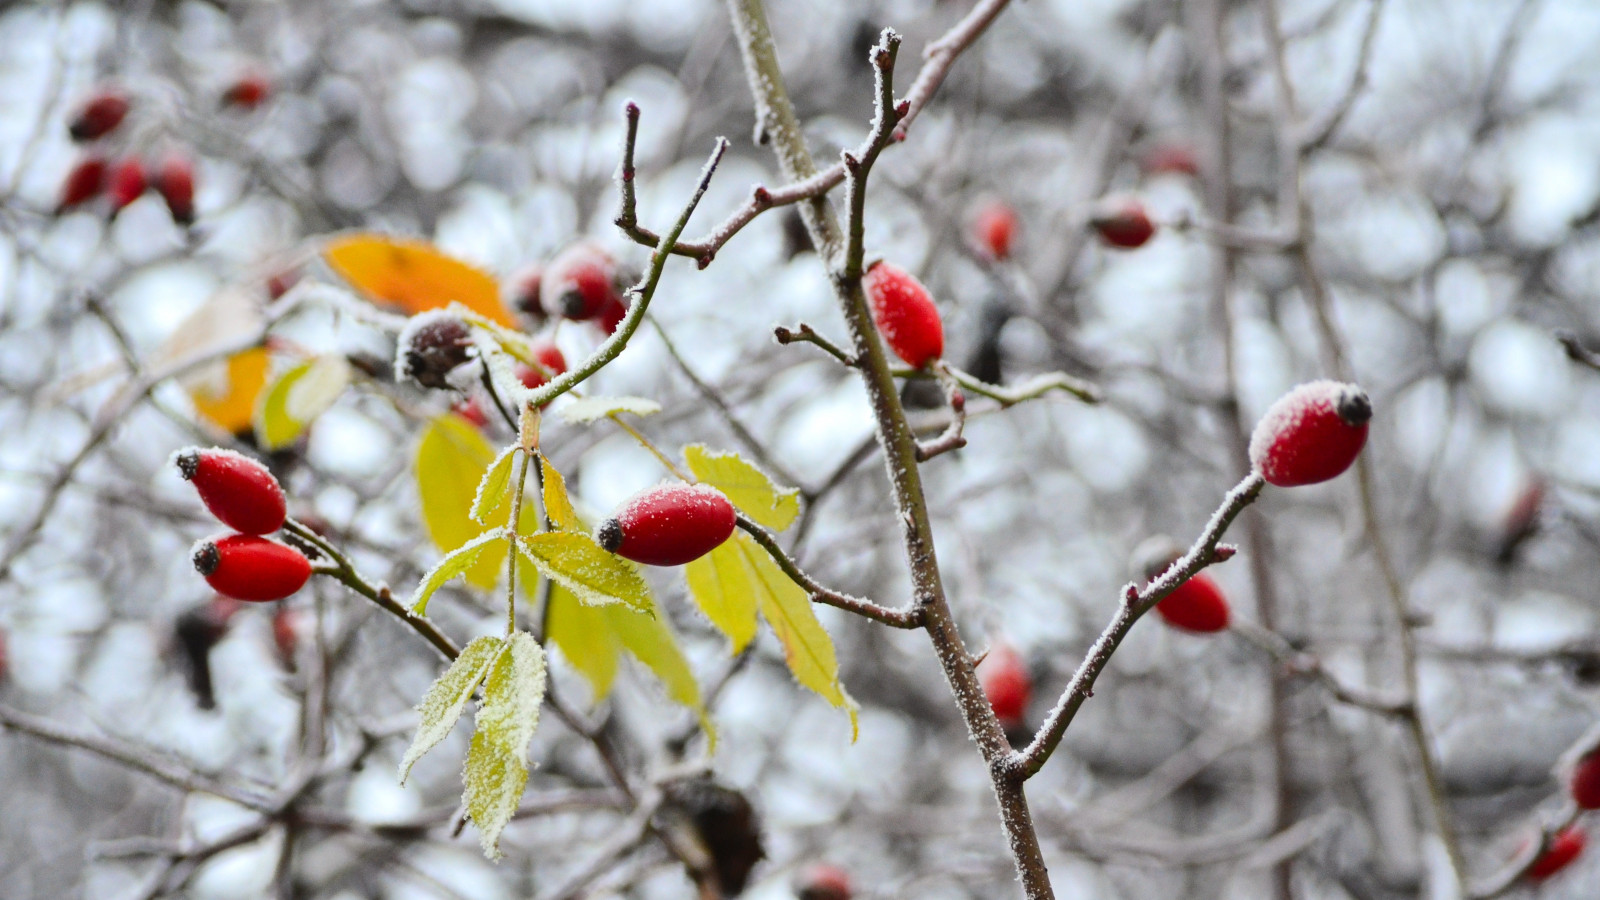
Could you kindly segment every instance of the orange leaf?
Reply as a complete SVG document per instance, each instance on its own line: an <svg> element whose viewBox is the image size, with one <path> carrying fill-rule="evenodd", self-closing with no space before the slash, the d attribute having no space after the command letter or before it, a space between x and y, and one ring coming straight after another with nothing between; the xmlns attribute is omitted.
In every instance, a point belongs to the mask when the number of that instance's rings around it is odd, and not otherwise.
<svg viewBox="0 0 1600 900"><path fill-rule="evenodd" d="M190 395L197 414L232 435L250 431L257 399L266 383L269 365L269 353L265 347L256 347L235 354L226 360L225 379L204 379L190 384Z"/></svg>
<svg viewBox="0 0 1600 900"><path fill-rule="evenodd" d="M355 234L331 240L325 247L324 256L331 267L344 279L374 300L397 306L410 315L458 302L469 309L507 327L516 327L516 323L500 300L498 286L494 278L481 270L442 253L426 242L393 238L371 234Z"/></svg>

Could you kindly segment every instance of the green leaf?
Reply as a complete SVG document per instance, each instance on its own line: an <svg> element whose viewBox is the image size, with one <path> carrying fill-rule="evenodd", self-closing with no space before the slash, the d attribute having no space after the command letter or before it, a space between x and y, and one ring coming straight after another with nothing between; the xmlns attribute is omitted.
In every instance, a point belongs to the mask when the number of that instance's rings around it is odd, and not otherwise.
<svg viewBox="0 0 1600 900"><path fill-rule="evenodd" d="M497 657L484 680L484 690L464 768L464 805L480 832L481 843L487 857L497 859L500 834L516 812L528 779L526 752L536 729L546 687L546 663L543 650L529 633L517 631L506 640L506 652Z"/></svg>
<svg viewBox="0 0 1600 900"><path fill-rule="evenodd" d="M617 658L621 647L606 611L614 607L596 607L582 603L568 589L552 584L546 614L546 632L549 639L560 651L562 656L589 682L596 704L609 694L617 672Z"/></svg>
<svg viewBox="0 0 1600 900"><path fill-rule="evenodd" d="M352 367L343 354L329 354L315 358L302 376L289 387L285 401L285 410L289 417L303 423L309 423L332 406L352 381Z"/></svg>
<svg viewBox="0 0 1600 900"><path fill-rule="evenodd" d="M784 648L786 662L797 681L835 706L846 710L851 718L853 739L859 734L858 705L845 691L839 679L837 658L831 639L816 617L808 593L789 578L754 539L740 532L736 538L750 568L760 610Z"/></svg>
<svg viewBox="0 0 1600 900"><path fill-rule="evenodd" d="M650 610L649 589L643 578L631 564L601 548L590 535L579 532L546 532L518 538L517 546L544 576L572 591L582 602L595 605L621 603L642 611Z"/></svg>
<svg viewBox="0 0 1600 900"><path fill-rule="evenodd" d="M486 517L496 511L509 495L517 451L521 448L513 444L503 450L500 454L486 470L478 485L469 514L472 519L480 523L486 523Z"/></svg>
<svg viewBox="0 0 1600 900"><path fill-rule="evenodd" d="M701 444L693 444L684 448L686 462L697 480L715 487L722 491L736 507L761 525L779 531L789 528L799 513L799 489L782 489L764 472L735 453L713 451Z"/></svg>
<svg viewBox="0 0 1600 900"><path fill-rule="evenodd" d="M565 421L575 424L585 424L615 413L626 412L641 416L647 416L660 411L660 405L655 401L638 397L586 397L575 399L560 408L557 412Z"/></svg>
<svg viewBox="0 0 1600 900"><path fill-rule="evenodd" d="M607 618L617 638L630 653L662 682L670 699L690 709L696 713L711 745L711 751L715 750L716 732L704 706L698 683L675 637L662 616L655 612L653 605L649 613L641 613L620 605L611 605L595 610Z"/></svg>
<svg viewBox="0 0 1600 900"><path fill-rule="evenodd" d="M544 478L544 501L546 514L559 531L586 532L587 530L572 504L567 491L564 478L558 470L541 455L540 459L543 466Z"/></svg>
<svg viewBox="0 0 1600 900"><path fill-rule="evenodd" d="M474 426L455 414L447 414L433 420L424 432L416 452L415 468L423 520L432 541L441 551L449 552L480 536L485 529L468 515L478 494L479 483L497 454ZM487 590L495 587L504 565L506 548L486 546L465 574L468 583ZM498 509L485 517L490 527L504 526L509 516L509 509Z"/></svg>
<svg viewBox="0 0 1600 900"><path fill-rule="evenodd" d="M696 604L716 628L731 640L731 653L736 654L743 650L755 636L757 629L757 602L753 579L742 549L734 542L728 540L709 553L687 564L685 572L689 592Z"/></svg>
<svg viewBox="0 0 1600 900"><path fill-rule="evenodd" d="M399 778L403 785L415 762L448 735L460 717L466 704L504 648L504 642L500 637L484 636L470 642L451 665L431 686L416 709L422 715L419 727L399 766Z"/></svg>
<svg viewBox="0 0 1600 900"><path fill-rule="evenodd" d="M314 360L307 360L286 370L259 395L255 409L252 422L257 441L264 450L278 450L294 442L303 433L305 422L290 416L287 408L289 394L296 383L310 370Z"/></svg>
<svg viewBox="0 0 1600 900"><path fill-rule="evenodd" d="M488 546L497 541L503 541L505 536L501 528L486 532L450 552L423 577L408 604L412 612L417 615L425 615L428 602L434 593L450 580L468 571Z"/></svg>

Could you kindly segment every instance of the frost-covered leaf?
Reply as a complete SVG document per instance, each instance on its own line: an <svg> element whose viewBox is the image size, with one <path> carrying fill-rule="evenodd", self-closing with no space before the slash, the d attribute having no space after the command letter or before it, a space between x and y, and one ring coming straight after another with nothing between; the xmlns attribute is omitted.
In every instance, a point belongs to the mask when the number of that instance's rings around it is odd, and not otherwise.
<svg viewBox="0 0 1600 900"><path fill-rule="evenodd" d="M499 858L498 839L518 807L528 779L526 753L537 726L546 687L546 663L543 650L530 634L518 631L506 639L506 652L497 657L483 682L484 690L463 772L464 802L468 813L479 829L482 846L488 858Z"/></svg>
<svg viewBox="0 0 1600 900"><path fill-rule="evenodd" d="M558 585L551 585L546 616L546 632L549 639L560 651L562 655L590 684L596 704L609 694L617 672L617 657L621 647L605 611L612 607L596 607L582 603L568 590Z"/></svg>
<svg viewBox="0 0 1600 900"><path fill-rule="evenodd" d="M634 567L623 559L607 552L587 534L579 532L546 532L519 538L517 545L542 575L573 592L583 603L596 604L621 603L642 611L650 609L649 587Z"/></svg>
<svg viewBox="0 0 1600 900"><path fill-rule="evenodd" d="M671 700L695 712L714 751L717 734L704 706L698 683L675 637L662 616L655 612L652 601L651 611L643 613L615 604L595 610L607 618L614 633L624 647L662 682Z"/></svg>
<svg viewBox="0 0 1600 900"><path fill-rule="evenodd" d="M685 572L689 592L696 604L716 628L731 640L731 653L738 654L754 637L757 630L757 602L751 574L742 549L735 542L727 541L703 556L687 564Z"/></svg>
<svg viewBox="0 0 1600 900"><path fill-rule="evenodd" d="M544 477L544 501L546 514L558 530L564 531L583 532L587 530L572 504L562 475L550 462L541 455Z"/></svg>
<svg viewBox="0 0 1600 900"><path fill-rule="evenodd" d="M486 523L486 517L496 511L504 500L509 496L516 455L519 448L515 443L503 450L486 470L480 481L471 506L470 517L480 523Z"/></svg>
<svg viewBox="0 0 1600 900"><path fill-rule="evenodd" d="M586 397L575 399L558 410L558 414L567 422L577 424L588 423L615 413L626 412L641 416L647 416L660 411L660 404L647 398L633 397Z"/></svg>
<svg viewBox="0 0 1600 900"><path fill-rule="evenodd" d="M484 550L494 542L504 540L504 533L499 528L484 533L446 555L438 564L423 577L408 604L412 612L418 615L425 615L428 602L436 591L451 579L463 574L472 567Z"/></svg>
<svg viewBox="0 0 1600 900"><path fill-rule="evenodd" d="M784 648L786 661L792 673L799 682L835 706L846 710L851 719L853 738L858 734L858 705L845 691L839 679L837 658L831 639L816 617L808 593L792 581L753 538L740 532L736 538L750 568L760 610Z"/></svg>
<svg viewBox="0 0 1600 900"><path fill-rule="evenodd" d="M324 247L324 257L335 272L371 299L400 308L410 315L432 309L444 308L456 302L506 327L515 328L517 324L500 299L499 288L494 278L473 266L442 253L427 242L394 238L375 234L349 234L330 240Z"/></svg>
<svg viewBox="0 0 1600 900"><path fill-rule="evenodd" d="M285 410L289 417L303 423L309 423L332 406L352 381L352 368L345 356L338 354L327 354L314 359L302 377L291 386L286 397Z"/></svg>
<svg viewBox="0 0 1600 900"><path fill-rule="evenodd" d="M432 421L422 435L415 458L415 468L423 521L433 542L441 551L448 552L478 537L485 529L469 515L483 475L495 458L495 451L478 430L459 416L447 414ZM493 589L504 566L506 548L491 545L484 548L477 560L465 573L468 583L484 589ZM505 525L510 511L502 509L486 517L486 523L493 527Z"/></svg>
<svg viewBox="0 0 1600 900"><path fill-rule="evenodd" d="M687 464L697 480L720 489L738 509L763 526L779 531L786 529L799 514L799 489L782 489L764 472L735 453L714 451L700 444L686 446L684 451Z"/></svg>
<svg viewBox="0 0 1600 900"><path fill-rule="evenodd" d="M419 727L399 766L400 781L404 783L413 764L448 735L460 717L466 704L505 646L501 637L483 636L470 642L451 665L431 686L416 709L422 715Z"/></svg>

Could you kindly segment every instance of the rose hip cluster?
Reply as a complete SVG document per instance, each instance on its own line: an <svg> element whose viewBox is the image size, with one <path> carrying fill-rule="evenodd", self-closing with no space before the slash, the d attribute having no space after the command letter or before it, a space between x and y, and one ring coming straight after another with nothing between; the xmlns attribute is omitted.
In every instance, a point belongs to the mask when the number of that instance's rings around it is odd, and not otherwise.
<svg viewBox="0 0 1600 900"><path fill-rule="evenodd" d="M114 161L101 149L91 149L70 170L62 186L57 206L58 214L85 204L104 194L108 199L110 215L114 216L152 188L161 196L175 222L186 227L194 221L194 165L188 154L171 150L152 165L136 155L126 155ZM69 120L68 131L75 143L101 142L118 130L133 106L129 96L118 88L104 88L85 100Z"/></svg>
<svg viewBox="0 0 1600 900"><path fill-rule="evenodd" d="M612 335L628 311L625 290L633 280L629 272L598 244L582 240L565 248L547 264L530 266L513 280L513 306L537 325L552 317L593 323L607 336Z"/></svg>
<svg viewBox="0 0 1600 900"><path fill-rule="evenodd" d="M194 485L207 510L236 533L205 539L196 544L191 557L195 567L219 594L237 600L259 602L279 600L292 595L306 583L312 573L310 560L299 550L264 536L280 529L286 521L286 500L282 487L265 466L232 450L187 448L172 457L180 475Z"/></svg>

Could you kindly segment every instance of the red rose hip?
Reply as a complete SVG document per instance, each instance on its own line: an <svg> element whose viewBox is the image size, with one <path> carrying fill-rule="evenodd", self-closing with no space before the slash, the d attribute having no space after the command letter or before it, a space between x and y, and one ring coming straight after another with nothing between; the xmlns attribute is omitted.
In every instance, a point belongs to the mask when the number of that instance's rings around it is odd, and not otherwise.
<svg viewBox="0 0 1600 900"><path fill-rule="evenodd" d="M939 313L926 288L908 272L890 263L878 261L869 268L862 281L875 324L887 345L902 360L913 367L921 368L942 356L944 335Z"/></svg>
<svg viewBox="0 0 1600 900"><path fill-rule="evenodd" d="M144 193L148 186L148 182L143 164L136 158L129 158L121 161L110 172L107 190L111 200L113 215L134 202Z"/></svg>
<svg viewBox="0 0 1600 900"><path fill-rule="evenodd" d="M112 132L121 124L130 108L130 102L126 95L117 90L105 90L91 97L77 110L69 124L69 132L73 140L81 142L96 139Z"/></svg>
<svg viewBox="0 0 1600 900"><path fill-rule="evenodd" d="M797 900L853 900L853 885L847 872L837 866L825 863L813 863L801 871L795 880L795 889Z"/></svg>
<svg viewBox="0 0 1600 900"><path fill-rule="evenodd" d="M607 336L614 334L629 310L628 304L618 297L606 303L594 321Z"/></svg>
<svg viewBox="0 0 1600 900"><path fill-rule="evenodd" d="M599 526L595 538L605 550L645 565L670 566L685 564L710 552L730 537L736 525L735 509L726 496L710 485L679 483L660 484L636 495Z"/></svg>
<svg viewBox="0 0 1600 900"><path fill-rule="evenodd" d="M586 320L599 316L609 303L617 299L614 283L616 266L609 254L595 244L579 243L569 247L556 256L544 270L540 280L541 303L548 313L574 320Z"/></svg>
<svg viewBox="0 0 1600 900"><path fill-rule="evenodd" d="M154 182L156 190L164 200L175 223L186 226L194 222L194 174L192 162L184 155L173 153L164 158L157 171Z"/></svg>
<svg viewBox="0 0 1600 900"><path fill-rule="evenodd" d="M1031 698L1032 682L1023 659L1013 648L1003 643L994 645L977 668L978 678L996 716L1005 729L1011 730L1021 726Z"/></svg>
<svg viewBox="0 0 1600 900"><path fill-rule="evenodd" d="M972 241L994 260L1004 260L1010 257L1019 225L1017 214L1010 206L1000 201L992 201L979 209L972 222Z"/></svg>
<svg viewBox="0 0 1600 900"><path fill-rule="evenodd" d="M1545 881L1567 867L1581 855L1586 845L1586 835L1577 825L1572 825L1558 833L1553 837L1547 849L1535 859L1526 873L1528 879L1537 883Z"/></svg>
<svg viewBox="0 0 1600 900"><path fill-rule="evenodd" d="M1136 200L1126 199L1112 202L1106 205L1091 218L1090 223L1097 231L1104 242L1113 247L1125 249L1136 249L1148 242L1155 233L1156 227L1142 204Z"/></svg>
<svg viewBox="0 0 1600 900"><path fill-rule="evenodd" d="M1572 798L1579 808L1585 810L1593 810L1600 809L1600 748L1596 748L1579 758L1572 770L1569 780L1569 787Z"/></svg>
<svg viewBox="0 0 1600 900"><path fill-rule="evenodd" d="M92 199L100 194L104 188L107 177L108 164L104 157L96 154L83 158L72 168L63 184L57 210L57 214Z"/></svg>
<svg viewBox="0 0 1600 900"><path fill-rule="evenodd" d="M213 589L224 596L243 601L262 602L280 600L293 594L305 585L312 572L310 561L299 551L282 543L259 536L235 534L216 539L203 540L196 545L192 555L193 564Z"/></svg>
<svg viewBox="0 0 1600 900"><path fill-rule="evenodd" d="M244 534L263 535L280 529L286 520L286 500L282 487L268 469L260 463L231 450L190 448L174 454L174 461L182 477L193 483L207 509L224 524Z"/></svg>
<svg viewBox="0 0 1600 900"><path fill-rule="evenodd" d="M1227 628L1230 620L1230 609L1224 594L1214 580L1202 572L1191 577L1158 603L1156 611L1167 624L1183 630L1202 634L1219 632Z"/></svg>
<svg viewBox="0 0 1600 900"><path fill-rule="evenodd" d="M1359 386L1327 380L1320 380L1298 386L1270 406L1252 434L1249 451L1252 467L1269 483L1285 487L1315 484L1337 477L1351 465L1365 444L1373 408L1367 395Z"/></svg>
<svg viewBox="0 0 1600 900"><path fill-rule="evenodd" d="M269 83L265 77L259 74L252 73L242 76L225 90L222 96L222 104L232 106L247 110L255 109L268 97L271 91Z"/></svg>
<svg viewBox="0 0 1600 900"><path fill-rule="evenodd" d="M542 371L538 366L518 365L517 373L524 386L532 390L546 384L553 375L559 375L567 372L567 365L563 353L553 341L547 338L538 338L531 342L531 347L535 361L549 373Z"/></svg>

